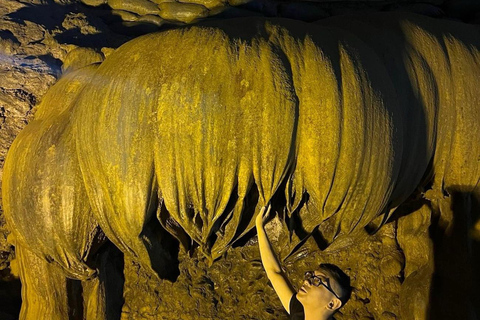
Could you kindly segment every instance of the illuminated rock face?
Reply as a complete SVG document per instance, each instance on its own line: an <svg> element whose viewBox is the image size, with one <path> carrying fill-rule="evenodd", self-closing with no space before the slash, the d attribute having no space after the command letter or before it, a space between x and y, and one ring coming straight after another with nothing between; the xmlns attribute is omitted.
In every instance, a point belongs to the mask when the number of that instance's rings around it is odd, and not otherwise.
<svg viewBox="0 0 480 320"><path fill-rule="evenodd" d="M342 248L354 244L365 228L382 225L374 220L383 214L385 218L418 187L433 181L432 194L437 196L454 187L468 193L478 193L480 145L480 113L477 89L480 85L479 30L465 25L396 15L379 15L339 22L334 19L311 24L278 19L266 20L250 19L219 22L142 36L120 47L101 64L70 72L52 88L42 101L35 119L17 139L7 158L3 180L4 211L9 225L19 244L60 266L69 277L85 280L94 276L88 260L94 244L101 242L104 234L129 258L163 278L172 274L172 253L165 245L167 235L159 231L158 222L188 250L195 241L203 254L212 261L221 257L232 243L250 230L257 210L270 202L290 222L283 225L291 235L285 247L292 248L326 220L334 227L323 235L330 248Z"/></svg>
<svg viewBox="0 0 480 320"><path fill-rule="evenodd" d="M76 155L70 116L76 94L83 85L87 76L93 72L94 67L86 67L81 74L75 73L68 74L49 90L40 106L34 121L19 134L10 150L11 160L5 165L6 175L4 182L6 193L4 205L11 218L9 222L16 235L17 240L45 259L58 262L69 276L76 278L90 278L94 273L82 259L88 255L96 235L101 233L93 217L82 180Z"/></svg>

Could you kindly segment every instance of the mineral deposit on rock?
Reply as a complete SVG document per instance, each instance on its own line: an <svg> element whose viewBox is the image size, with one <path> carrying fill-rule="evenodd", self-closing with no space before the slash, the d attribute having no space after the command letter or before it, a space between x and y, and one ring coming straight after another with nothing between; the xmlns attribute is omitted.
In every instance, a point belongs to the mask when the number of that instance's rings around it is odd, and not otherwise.
<svg viewBox="0 0 480 320"><path fill-rule="evenodd" d="M335 318L340 319L465 319L478 311L479 295L473 289L479 271L477 230L480 194L480 112L478 91L480 75L480 27L405 13L411 11L441 18L448 13L434 4L382 5L382 9L396 12L331 17L313 23L275 18L226 19L172 29L172 24L188 24L216 14L267 14L307 21L338 14L336 3L283 3L260 1L229 9L223 1L83 1L88 7L73 3L51 5L56 14L38 18L32 11L47 5L6 1L0 4L0 49L5 57L0 63L1 141L3 158L13 139L2 177L3 207L1 236L10 233L9 242L15 245L15 260L3 236L1 269L7 267L22 280L22 319L287 319L261 268L252 222L261 207L271 202L277 216L266 226L290 277L300 284L302 273L322 261L336 264L349 274L354 288L352 298ZM160 30L128 41L128 35ZM380 4L365 6L366 11L380 11ZM0 309L0 317L15 317ZM467 14L455 7L460 18Z"/></svg>

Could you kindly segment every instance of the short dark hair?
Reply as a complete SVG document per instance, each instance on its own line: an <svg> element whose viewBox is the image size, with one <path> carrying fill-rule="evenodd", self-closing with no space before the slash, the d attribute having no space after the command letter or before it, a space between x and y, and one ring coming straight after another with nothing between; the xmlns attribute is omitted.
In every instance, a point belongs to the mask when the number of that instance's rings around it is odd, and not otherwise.
<svg viewBox="0 0 480 320"><path fill-rule="evenodd" d="M323 263L319 265L319 270L325 271L328 275L338 283L342 290L342 292L338 294L343 306L349 299L351 294L352 288L350 284L350 277L346 274L338 267L335 265L327 263Z"/></svg>

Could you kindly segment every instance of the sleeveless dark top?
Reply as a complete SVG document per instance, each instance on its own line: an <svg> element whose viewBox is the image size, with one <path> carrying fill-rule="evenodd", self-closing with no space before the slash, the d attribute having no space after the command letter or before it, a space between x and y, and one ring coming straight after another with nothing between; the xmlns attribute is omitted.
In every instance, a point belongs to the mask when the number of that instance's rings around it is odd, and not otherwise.
<svg viewBox="0 0 480 320"><path fill-rule="evenodd" d="M294 294L291 299L289 304L290 310L290 320L304 320L305 318L304 309L303 305L299 302L296 296L296 294Z"/></svg>

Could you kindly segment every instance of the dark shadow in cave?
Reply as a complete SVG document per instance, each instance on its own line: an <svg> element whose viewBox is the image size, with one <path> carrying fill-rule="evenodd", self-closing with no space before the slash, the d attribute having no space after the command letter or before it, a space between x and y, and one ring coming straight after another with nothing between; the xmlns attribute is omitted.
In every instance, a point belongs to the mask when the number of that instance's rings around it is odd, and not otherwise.
<svg viewBox="0 0 480 320"><path fill-rule="evenodd" d="M477 286L480 282L480 242L472 238L475 222L479 219L480 207L480 201L473 193L461 191L467 189L454 187L445 191L449 194L443 200L439 200L439 206L433 206L433 215L430 233L434 248L434 263L435 267L430 288L430 298L429 319L433 320L462 319L475 320L480 312L480 296ZM450 216L452 217L450 222L446 219Z"/></svg>
<svg viewBox="0 0 480 320"><path fill-rule="evenodd" d="M19 278L15 278L10 272L9 268L0 270L0 289L0 319L9 320L13 320L18 319L18 314L19 316L22 301L21 296L21 283Z"/></svg>
<svg viewBox="0 0 480 320"><path fill-rule="evenodd" d="M225 232L225 228L228 223L232 217L232 213L234 210L239 198L238 195L238 183L233 189L230 196L229 200L223 212L220 216L211 227L211 234L208 240L207 247L212 248L214 244L218 237L217 234L221 234L223 236Z"/></svg>
<svg viewBox="0 0 480 320"><path fill-rule="evenodd" d="M254 219L255 209L258 203L259 199L259 194L257 184L253 183L244 200L244 207L237 231L234 237L234 241L232 247L240 247L246 245L256 234L255 228L246 231L247 228L251 220ZM239 237L243 232L243 236Z"/></svg>
<svg viewBox="0 0 480 320"><path fill-rule="evenodd" d="M171 216L167 209L163 200L160 199L157 214L157 218L163 228L176 238L186 251L191 253L193 249L194 244L195 244L179 223ZM185 214L189 214L194 215L188 212Z"/></svg>
<svg viewBox="0 0 480 320"><path fill-rule="evenodd" d="M39 59L46 63L49 67L50 66L55 73L55 75L57 78L61 75L62 71L61 70L62 64L63 64L61 60L54 57L50 55L46 54L45 55L41 55L37 57Z"/></svg>
<svg viewBox="0 0 480 320"><path fill-rule="evenodd" d="M120 34L113 32L107 23L112 23L120 19L111 13L111 9L106 5L93 9L89 8L81 3L59 4L52 0L46 0L41 4L25 4L25 6L7 15L13 21L25 25L25 21L29 21L42 26L53 35L56 40L62 44L71 44L94 49L99 50L104 47L116 48L128 41L133 37L157 30L145 30L135 31L136 27L131 28L134 32L129 36L125 36L129 33ZM69 14L73 19L83 19L90 26L99 31L95 33L86 33L81 29L81 25L76 25L65 21L68 16ZM128 26L125 26L128 32Z"/></svg>
<svg viewBox="0 0 480 320"><path fill-rule="evenodd" d="M105 287L106 320L119 320L121 316L122 307L124 303L123 289L125 280L123 272L124 268L124 254L110 242L108 242L102 247L97 255L97 264L100 271L98 276L101 285Z"/></svg>
<svg viewBox="0 0 480 320"><path fill-rule="evenodd" d="M81 298L83 295L83 290L81 281L67 278L66 281L66 290L68 305L69 306L68 311L68 315L69 319L74 320L83 320L84 316L83 302Z"/></svg>
<svg viewBox="0 0 480 320"><path fill-rule="evenodd" d="M0 30L0 38L4 40L8 40L15 44L19 45L20 43L16 36L10 31L8 30Z"/></svg>
<svg viewBox="0 0 480 320"><path fill-rule="evenodd" d="M142 239L149 256L151 263L153 269L161 279L166 279L174 282L180 274L178 257L180 248L179 245L180 245L179 241L162 226L155 213L160 210L163 205L156 196L153 196L146 211L150 212L145 220L143 228L140 237Z"/></svg>
<svg viewBox="0 0 480 320"><path fill-rule="evenodd" d="M12 13L8 14L8 17L12 19L13 21L24 24L24 20L29 21L44 26L46 29L51 30L62 27L62 23L67 13L78 10L78 5L74 4L66 5L61 5L56 3L52 0L47 0L41 5L27 5Z"/></svg>
<svg viewBox="0 0 480 320"><path fill-rule="evenodd" d="M97 270L97 277L93 279L83 281L66 278L66 290L68 302L68 311L69 319L74 320L82 320L93 316L107 320L120 320L122 308L124 301L123 294L125 281L123 272L124 268L124 260L123 253L108 240L94 253L89 257L90 265Z"/></svg>
<svg viewBox="0 0 480 320"><path fill-rule="evenodd" d="M152 266L160 278L175 281L180 274L178 257L179 251L179 241L164 229L158 221L157 219L151 219L142 232L142 236L145 236L147 240L144 241L149 255ZM155 241L151 241L154 237Z"/></svg>
<svg viewBox="0 0 480 320"><path fill-rule="evenodd" d="M472 248L471 247L472 269L472 277L473 279L472 284L480 284L480 231L477 227L479 223L480 219L480 194L470 194L471 206L471 219L469 220L471 228L468 230L468 234ZM480 293L477 287L473 288L474 293L472 296L472 304L475 310L477 317L477 319L480 314Z"/></svg>
<svg viewBox="0 0 480 320"><path fill-rule="evenodd" d="M433 274L429 273L428 261L424 261L425 265L418 269L417 277L421 275L427 276L431 274L431 279L418 279L427 281L431 280L429 293L425 298L428 302L427 319L434 320L441 320L462 319L475 320L480 310L480 295L474 284L480 283L480 242L478 238L473 237L475 223L480 219L480 202L474 193L459 191L467 188L451 188L444 192L444 199L430 201L421 197L420 191L416 193L400 206L391 217L390 222L394 222L420 209L424 204L430 208L431 216L431 223L428 231L433 247ZM417 287L422 288L425 283L418 283ZM402 282L405 280L402 272ZM415 276L415 271L411 276Z"/></svg>

